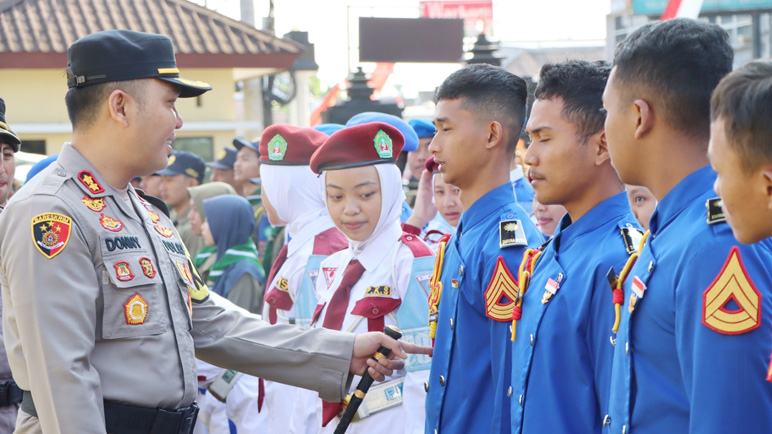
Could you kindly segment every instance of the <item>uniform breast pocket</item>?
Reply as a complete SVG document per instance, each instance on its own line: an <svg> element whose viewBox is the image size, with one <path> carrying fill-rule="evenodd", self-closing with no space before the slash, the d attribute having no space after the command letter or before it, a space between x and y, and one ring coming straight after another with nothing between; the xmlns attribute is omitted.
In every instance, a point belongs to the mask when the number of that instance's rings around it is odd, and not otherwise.
<svg viewBox="0 0 772 434"><path fill-rule="evenodd" d="M163 287L162 281L157 271L155 261L144 251L136 250L103 257L102 276L102 291L104 303L102 322L102 338L107 339L114 339L162 334L167 328L168 318L165 300L162 295Z"/></svg>

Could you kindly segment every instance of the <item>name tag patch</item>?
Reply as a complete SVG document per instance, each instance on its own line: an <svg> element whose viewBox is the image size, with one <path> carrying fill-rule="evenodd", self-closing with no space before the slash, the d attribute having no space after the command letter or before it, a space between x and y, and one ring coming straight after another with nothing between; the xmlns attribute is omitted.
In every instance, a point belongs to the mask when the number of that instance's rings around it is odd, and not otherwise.
<svg viewBox="0 0 772 434"><path fill-rule="evenodd" d="M367 288L364 295L367 297L372 296L391 297L391 286L380 285L382 286L371 286Z"/></svg>

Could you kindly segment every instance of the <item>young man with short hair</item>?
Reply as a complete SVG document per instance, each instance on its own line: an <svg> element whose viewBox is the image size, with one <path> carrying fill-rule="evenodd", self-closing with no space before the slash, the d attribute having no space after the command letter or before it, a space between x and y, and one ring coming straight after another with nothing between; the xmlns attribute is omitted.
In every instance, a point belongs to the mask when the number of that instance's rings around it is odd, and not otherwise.
<svg viewBox="0 0 772 434"><path fill-rule="evenodd" d="M429 147L438 165L444 181L461 189L460 197L464 208L456 233L440 245L431 284L430 323L436 332L434 354L427 388L426 415L426 433L509 432L508 398L510 343L508 338L514 300L517 296L517 283L513 274L526 248L538 246L544 240L526 213L516 202L509 176L509 165L525 119L526 84L523 79L501 68L488 65L471 65L452 73L437 90L438 101L434 122L438 131Z"/></svg>
<svg viewBox="0 0 772 434"><path fill-rule="evenodd" d="M725 222L718 198L712 190L716 176L708 165L707 153L710 131L710 95L723 76L732 70L733 52L726 32L717 25L688 19L675 19L646 25L630 34L616 49L613 69L604 93L604 106L608 112L605 126L611 159L623 182L647 187L659 201L650 221L650 233L628 274L623 275L624 303L614 351L609 414L605 421L611 433L772 432L772 385L764 382L772 339L770 332L772 321L772 243L766 240L751 246L740 245Z"/></svg>
<svg viewBox="0 0 772 434"><path fill-rule="evenodd" d="M521 298L512 320L513 330L511 432L528 434L569 432L600 433L607 406L613 348L609 344L609 331L614 322L613 295L606 276L611 267L621 271L630 253L635 251L643 234L630 209L624 187L611 164L603 126L602 94L611 68L604 62L571 61L563 63L546 64L541 68L535 99L526 128L531 140L523 161L530 166L529 177L539 203L562 205L567 212L560 221L549 243L528 253L521 264L519 281Z"/></svg>

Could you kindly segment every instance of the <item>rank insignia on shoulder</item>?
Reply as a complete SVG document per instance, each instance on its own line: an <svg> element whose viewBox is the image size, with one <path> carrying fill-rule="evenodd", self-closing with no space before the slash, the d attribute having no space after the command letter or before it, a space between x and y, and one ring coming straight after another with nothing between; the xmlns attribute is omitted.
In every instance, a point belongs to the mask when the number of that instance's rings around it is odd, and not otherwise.
<svg viewBox="0 0 772 434"><path fill-rule="evenodd" d="M102 227L108 230L113 232L117 232L121 231L123 227L123 223L118 220L108 216L102 213L99 221Z"/></svg>
<svg viewBox="0 0 772 434"><path fill-rule="evenodd" d="M143 274L149 278L153 278L156 274L156 270L155 270L151 260L146 257L142 257L139 261L141 267L143 271Z"/></svg>
<svg viewBox="0 0 772 434"><path fill-rule="evenodd" d="M116 271L116 276L118 280L124 282L132 280L135 277L131 271L128 262L122 261L113 265Z"/></svg>
<svg viewBox="0 0 772 434"><path fill-rule="evenodd" d="M127 302L124 306L126 323L130 325L138 325L143 324L147 316L149 307L145 299L136 292Z"/></svg>
<svg viewBox="0 0 772 434"><path fill-rule="evenodd" d="M735 245L731 250L722 270L703 294L702 319L703 324L712 330L722 334L733 335L746 333L761 326L761 302L762 296L750 278L742 261L739 248Z"/></svg>
<svg viewBox="0 0 772 434"><path fill-rule="evenodd" d="M92 193L96 194L103 193L105 190L99 183L91 172L86 170L80 171L77 177L80 182Z"/></svg>
<svg viewBox="0 0 772 434"><path fill-rule="evenodd" d="M91 210L95 212L101 212L106 206L103 198L92 198L88 196L84 196L81 201Z"/></svg>
<svg viewBox="0 0 772 434"><path fill-rule="evenodd" d="M71 232L72 221L71 218L57 213L45 213L33 217L31 224L32 236L33 242L38 250L47 258L51 259L62 251L68 243Z"/></svg>
<svg viewBox="0 0 772 434"><path fill-rule="evenodd" d="M379 285L381 286L371 286L367 288L364 295L365 297L374 296L387 297L391 297L391 286Z"/></svg>
<svg viewBox="0 0 772 434"><path fill-rule="evenodd" d="M631 227L622 227L621 232L627 253L630 254L635 253L638 249L642 238L644 233L638 229Z"/></svg>
<svg viewBox="0 0 772 434"><path fill-rule="evenodd" d="M713 224L723 222L725 222L726 219L723 208L723 203L721 198L715 198L706 200L707 216L707 224Z"/></svg>
<svg viewBox="0 0 772 434"><path fill-rule="evenodd" d="M280 277L278 281L276 286L281 290L286 292L289 288L287 279L283 277Z"/></svg>
<svg viewBox="0 0 772 434"><path fill-rule="evenodd" d="M484 294L486 305L486 315L493 320L501 322L507 322L512 320L512 311L518 296L519 288L513 276L501 256L499 256L489 284Z"/></svg>
<svg viewBox="0 0 772 434"><path fill-rule="evenodd" d="M499 222L500 248L516 246L527 246L527 241L525 233L520 220L504 220Z"/></svg>
<svg viewBox="0 0 772 434"><path fill-rule="evenodd" d="M159 225L155 225L153 226L156 231L157 232L164 237L169 238L173 236L173 231L169 228L163 227Z"/></svg>

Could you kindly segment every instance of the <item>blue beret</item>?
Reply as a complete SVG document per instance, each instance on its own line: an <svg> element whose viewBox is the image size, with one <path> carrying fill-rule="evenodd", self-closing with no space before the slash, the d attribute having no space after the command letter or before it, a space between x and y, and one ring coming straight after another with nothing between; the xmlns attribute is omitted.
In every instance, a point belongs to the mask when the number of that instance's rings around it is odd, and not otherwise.
<svg viewBox="0 0 772 434"><path fill-rule="evenodd" d="M323 133L329 136L336 132L346 127L342 124L332 123L325 123L323 124L318 124L312 128Z"/></svg>
<svg viewBox="0 0 772 434"><path fill-rule="evenodd" d="M396 116L388 114L375 112L364 112L354 116L346 123L346 127L374 122L382 122L390 125L398 129L404 137L405 141L402 151L410 152L415 151L418 147L418 136L411 126L407 122Z"/></svg>
<svg viewBox="0 0 772 434"><path fill-rule="evenodd" d="M430 138L434 136L436 132L435 126L429 121L422 119L414 118L409 121L409 125L414 129L419 138Z"/></svg>

